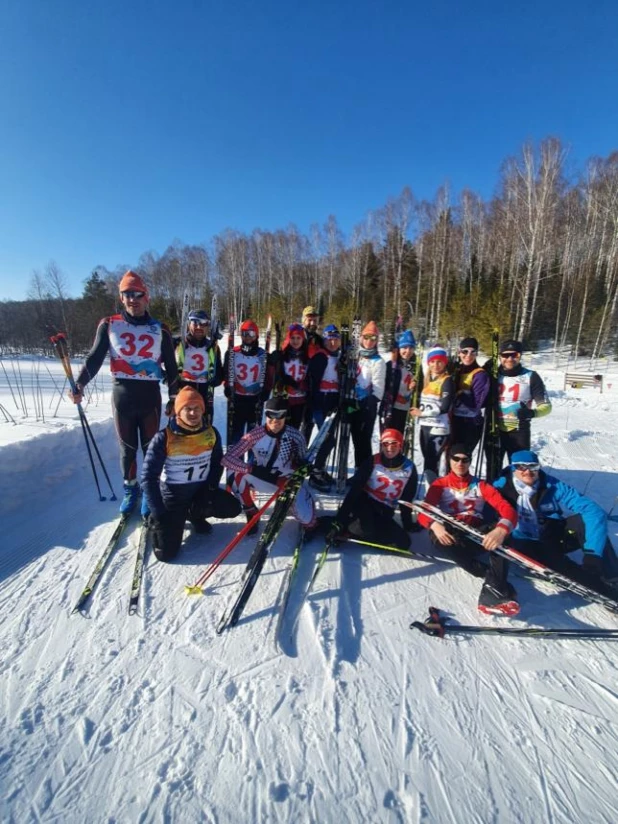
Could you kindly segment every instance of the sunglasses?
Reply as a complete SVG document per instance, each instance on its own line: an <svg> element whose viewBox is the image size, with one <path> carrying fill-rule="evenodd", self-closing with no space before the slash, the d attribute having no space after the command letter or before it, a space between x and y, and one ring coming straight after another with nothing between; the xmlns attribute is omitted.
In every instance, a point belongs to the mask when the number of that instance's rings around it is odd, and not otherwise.
<svg viewBox="0 0 618 824"><path fill-rule="evenodd" d="M145 293L141 291L128 290L121 293L123 297L130 299L140 299L145 297Z"/></svg>
<svg viewBox="0 0 618 824"><path fill-rule="evenodd" d="M399 447L399 442L394 440L388 440L386 441L382 441L382 445L386 447Z"/></svg>
<svg viewBox="0 0 618 824"><path fill-rule="evenodd" d="M521 353L513 352L502 352L504 353L500 353L500 357L504 359L516 359L519 355Z"/></svg>
<svg viewBox="0 0 618 824"><path fill-rule="evenodd" d="M513 465L515 470L522 471L538 472L540 468L540 464L536 463L519 463Z"/></svg>
<svg viewBox="0 0 618 824"><path fill-rule="evenodd" d="M468 464L471 462L471 458L464 456L452 456L450 460L457 463Z"/></svg>
<svg viewBox="0 0 618 824"><path fill-rule="evenodd" d="M256 334L254 330L243 330L240 334L244 337L248 337L252 339L257 338Z"/></svg>
<svg viewBox="0 0 618 824"><path fill-rule="evenodd" d="M287 415L287 410L273 410L271 411L266 411L265 415L267 419L274 420L280 420L284 419Z"/></svg>
<svg viewBox="0 0 618 824"><path fill-rule="evenodd" d="M460 349L460 354L465 355L476 355L478 350L471 348L463 348L465 349Z"/></svg>
<svg viewBox="0 0 618 824"><path fill-rule="evenodd" d="M365 340L376 341L378 340L378 336L376 335L362 335L362 338Z"/></svg>
<svg viewBox="0 0 618 824"><path fill-rule="evenodd" d="M203 328L211 326L209 321L191 320L190 323L197 327Z"/></svg>

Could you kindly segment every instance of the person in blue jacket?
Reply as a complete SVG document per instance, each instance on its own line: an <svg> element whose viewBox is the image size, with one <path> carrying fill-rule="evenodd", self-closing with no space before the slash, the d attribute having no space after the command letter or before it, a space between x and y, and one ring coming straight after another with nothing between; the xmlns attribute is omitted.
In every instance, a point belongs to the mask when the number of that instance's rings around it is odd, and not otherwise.
<svg viewBox="0 0 618 824"><path fill-rule="evenodd" d="M494 485L517 510L518 520L509 542L515 548L555 569L587 585L605 582L615 587L618 583L618 559L608 538L606 514L600 506L568 484L542 470L537 454L529 450L519 450L512 455L511 463ZM582 566L565 556L576 549L583 549L583 562Z"/></svg>
<svg viewBox="0 0 618 824"><path fill-rule="evenodd" d="M144 461L141 479L142 488L150 510L149 519L155 557L161 561L171 561L177 554L181 546L186 519L192 523L196 532L206 534L213 529L206 519L211 516L222 519L235 517L241 512L241 506L234 496L218 486L223 471L221 438L217 430L210 425L206 412L206 405L202 394L195 389L187 386L180 390L175 400L174 413L166 427L155 435L150 442Z"/></svg>

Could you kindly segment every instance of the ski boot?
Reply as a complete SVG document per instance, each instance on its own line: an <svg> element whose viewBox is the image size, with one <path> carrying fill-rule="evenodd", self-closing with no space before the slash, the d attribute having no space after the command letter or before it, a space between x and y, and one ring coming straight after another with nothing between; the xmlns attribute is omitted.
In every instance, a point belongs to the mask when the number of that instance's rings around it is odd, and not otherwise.
<svg viewBox="0 0 618 824"><path fill-rule="evenodd" d="M325 469L314 469L311 473L309 482L310 486L321 492L329 492L334 481L331 475Z"/></svg>
<svg viewBox="0 0 618 824"><path fill-rule="evenodd" d="M258 510L256 506L251 506L244 509L247 523L257 514ZM258 521L247 531L246 535L253 535L257 533L259 528L259 518Z"/></svg>
<svg viewBox="0 0 618 824"><path fill-rule="evenodd" d="M120 513L123 515L129 515L134 509L137 502L137 498L139 489L136 479L132 481L125 481L123 484L123 489L124 495L120 505Z"/></svg>
<svg viewBox="0 0 618 824"><path fill-rule="evenodd" d="M495 615L514 616L518 614L520 610L519 603L515 600L516 596L516 592L512 585L507 582L500 587L484 583L479 597L478 606L478 610L484 614Z"/></svg>
<svg viewBox="0 0 618 824"><path fill-rule="evenodd" d="M203 535L211 533L213 528L209 521L204 518L200 519L190 520L196 534L201 534Z"/></svg>

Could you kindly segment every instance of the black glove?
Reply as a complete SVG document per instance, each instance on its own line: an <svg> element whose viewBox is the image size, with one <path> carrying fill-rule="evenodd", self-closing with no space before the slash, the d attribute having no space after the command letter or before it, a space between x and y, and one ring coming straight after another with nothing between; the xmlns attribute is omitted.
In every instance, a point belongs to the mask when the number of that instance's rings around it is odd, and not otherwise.
<svg viewBox="0 0 618 824"><path fill-rule="evenodd" d="M169 417L173 415L174 411L175 397L170 397L166 404L165 409L165 415Z"/></svg>
<svg viewBox="0 0 618 824"><path fill-rule="evenodd" d="M536 416L535 410L528 408L524 402L520 403L520 407L517 411L517 416L520 421L528 421Z"/></svg>
<svg viewBox="0 0 618 824"><path fill-rule="evenodd" d="M151 513L148 517L148 526L152 540L153 548L162 549L164 544L164 525L162 516L157 517L157 516Z"/></svg>
<svg viewBox="0 0 618 824"><path fill-rule="evenodd" d="M603 572L603 567L602 558L591 550L584 548L583 569L588 573L595 577L601 577Z"/></svg>
<svg viewBox="0 0 618 824"><path fill-rule="evenodd" d="M272 484L276 486L281 475L281 473L277 470L270 470L265 467L254 464L251 469L251 474L255 477Z"/></svg>
<svg viewBox="0 0 618 824"><path fill-rule="evenodd" d="M224 394L227 399L229 399L231 396L231 390L229 386L229 385L226 384L224 387Z"/></svg>

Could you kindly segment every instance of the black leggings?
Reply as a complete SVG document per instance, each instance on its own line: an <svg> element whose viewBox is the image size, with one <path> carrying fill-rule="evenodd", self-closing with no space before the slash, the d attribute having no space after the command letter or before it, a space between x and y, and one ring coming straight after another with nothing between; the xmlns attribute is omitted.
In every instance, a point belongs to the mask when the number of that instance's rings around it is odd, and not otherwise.
<svg viewBox="0 0 618 824"><path fill-rule="evenodd" d="M113 417L119 443L121 469L124 481L133 481L137 475L137 450L140 445L144 455L150 441L160 428L161 408L161 395L158 382L152 381L121 380L114 385L112 397Z"/></svg>
<svg viewBox="0 0 618 824"><path fill-rule="evenodd" d="M198 523L209 517L220 519L235 518L241 511L241 504L233 495L219 488L210 491L205 484L199 488L192 500L179 502L178 505L169 505L160 521L161 529L155 532L153 536L154 552L158 560L166 562L175 558L181 547L185 523L188 519L191 523Z"/></svg>

